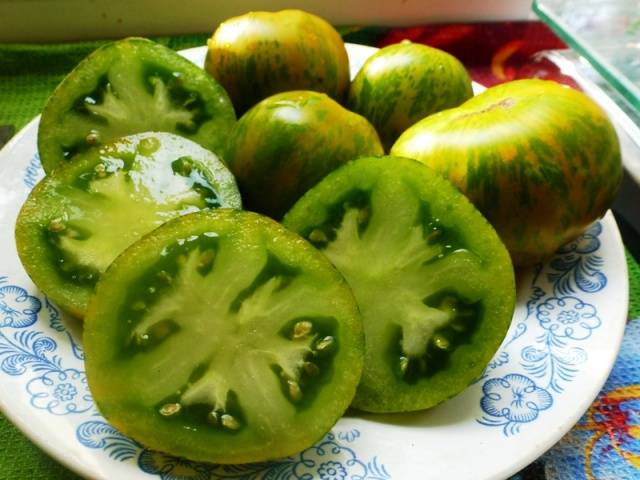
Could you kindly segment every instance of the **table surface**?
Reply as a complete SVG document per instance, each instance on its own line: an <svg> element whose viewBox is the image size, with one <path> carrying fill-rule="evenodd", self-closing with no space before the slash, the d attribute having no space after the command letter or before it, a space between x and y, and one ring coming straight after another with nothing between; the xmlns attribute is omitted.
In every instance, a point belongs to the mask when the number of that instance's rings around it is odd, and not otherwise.
<svg viewBox="0 0 640 480"><path fill-rule="evenodd" d="M548 78L571 84L572 80L562 74L558 68L535 55L538 51L563 47L563 43L539 22L493 22L495 23L454 24L397 29L348 27L340 29L346 41L382 46L408 38L413 41L428 44L451 52L463 61L475 80L487 86L517 78L534 77ZM624 406L619 400L612 411L611 402L607 403L608 413L594 425L585 418L550 451L515 477L521 479L614 478L640 478L640 454L635 436L640 437L640 396L632 388ZM12 125L16 132L40 112L48 96L65 74L90 52L104 42L83 42L67 44L0 44L0 125ZM0 479L74 479L78 477L48 457L6 420L0 412ZM627 252L630 281L629 321L621 354L609 380L591 410L599 409L613 389L640 384L640 355L635 345L640 345L640 264ZM173 37L155 37L156 41L176 50L203 45L207 38L205 34ZM610 438L614 446L602 445L602 452L594 450L600 438Z"/></svg>

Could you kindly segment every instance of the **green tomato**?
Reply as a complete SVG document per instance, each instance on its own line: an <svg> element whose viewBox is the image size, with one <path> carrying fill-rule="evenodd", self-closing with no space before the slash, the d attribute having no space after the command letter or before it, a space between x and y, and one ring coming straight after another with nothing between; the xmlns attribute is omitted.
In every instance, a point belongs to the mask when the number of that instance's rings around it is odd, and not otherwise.
<svg viewBox="0 0 640 480"><path fill-rule="evenodd" d="M376 128L387 151L402 132L421 119L436 112L458 106L473 95L470 77L462 64L453 56L443 51L420 44L401 42L381 49L367 60L358 73L351 85L347 103L348 108L366 117Z"/></svg>
<svg viewBox="0 0 640 480"><path fill-rule="evenodd" d="M353 407L372 412L399 412L429 408L459 393L479 376L497 350L511 322L515 301L515 284L513 268L508 253L490 224L455 187L418 162L404 158L383 157L358 159L332 172L301 198L284 218L283 225L303 236L324 253L343 275L352 289L363 316L366 343L364 372L353 403Z"/></svg>
<svg viewBox="0 0 640 480"><path fill-rule="evenodd" d="M50 97L43 111L38 132L38 149L44 170L48 173L62 165L71 162L80 153L119 137L149 131L162 131L174 133L190 139L219 154L229 131L235 122L235 113L225 90L201 69L169 48L142 38L129 38L100 47L75 67L60 83Z"/></svg>
<svg viewBox="0 0 640 480"><path fill-rule="evenodd" d="M88 383L100 411L116 428L149 448L193 460L220 463L244 463L270 460L288 456L307 448L329 431L351 402L362 371L364 342L361 319L351 291L327 258L302 239L270 219L249 212L220 209L187 214L164 225L127 249L101 278L84 324L84 342Z"/></svg>
<svg viewBox="0 0 640 480"><path fill-rule="evenodd" d="M366 119L347 110L324 94L307 91L295 91L274 95L257 104L238 121L230 137L225 158L229 167L236 177L246 208L279 219L299 197L333 169L359 156L383 154L383 150L375 130Z"/></svg>
<svg viewBox="0 0 640 480"><path fill-rule="evenodd" d="M340 102L344 99L349 85L349 62L344 44L338 32L326 21L312 14L298 10L285 10L277 12L251 12L225 21L217 29L208 43L208 52L205 63L205 69L224 86L229 93L238 114L242 114L259 101L273 94L291 90L311 90L323 92Z"/></svg>
<svg viewBox="0 0 640 480"><path fill-rule="evenodd" d="M405 132L392 147L391 154L414 158L434 169L461 189L494 226L509 250L514 263L521 266L531 265L550 257L559 247L580 235L588 225L606 212L618 191L622 172L620 149L615 130L605 113L591 100L579 91L550 81L534 80L519 80L490 88L457 108L435 114L419 122Z"/></svg>
<svg viewBox="0 0 640 480"><path fill-rule="evenodd" d="M39 288L64 310L78 317L83 317L97 280L116 257L132 243L171 218L205 208L226 207L241 208L240 197L233 176L215 155L192 141L167 133L145 133L122 138L79 155L73 162L49 174L33 189L19 213L16 225L16 242L19 256L27 272Z"/></svg>

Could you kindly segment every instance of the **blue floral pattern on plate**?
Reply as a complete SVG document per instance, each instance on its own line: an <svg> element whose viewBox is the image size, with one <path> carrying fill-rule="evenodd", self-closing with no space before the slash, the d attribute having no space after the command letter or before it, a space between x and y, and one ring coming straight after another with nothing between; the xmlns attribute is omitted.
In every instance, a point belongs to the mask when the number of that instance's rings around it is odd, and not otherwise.
<svg viewBox="0 0 640 480"><path fill-rule="evenodd" d="M386 480L391 478L382 464L375 458L367 463L359 459L355 451L344 446L340 441L353 442L361 436L358 430L347 431L336 434L330 432L322 441L296 456L274 462L248 465L228 466L201 464L145 449L136 442L124 436L102 418L97 411L89 390L84 370L63 364L63 359L72 358L81 363L84 359L82 348L71 332L66 328L59 311L47 298L40 299L21 286L10 284L7 276L0 276L0 370L9 376L25 376L25 390L30 398L30 405L35 409L48 411L51 415L90 415L91 419L80 423L76 429L76 438L83 447L102 450L111 458L120 462L135 462L142 472L158 476L164 480L224 479L293 478L304 480L319 478L326 480L357 479L362 480ZM29 162L23 176L24 185L32 189L43 174L38 156L36 154ZM70 348L72 357L59 353L60 340ZM40 327L60 335L57 340L44 333Z"/></svg>
<svg viewBox="0 0 640 480"><path fill-rule="evenodd" d="M601 323L594 306L584 302L578 298L570 296L560 298L556 297L552 297L537 306L537 311L536 316L541 327L548 331L550 335L561 338L565 338L575 340L584 340L588 338L594 329L599 327Z"/></svg>
<svg viewBox="0 0 640 480"><path fill-rule="evenodd" d="M431 429L389 421L355 417L342 421L317 444L294 456L273 462L238 466L199 464L148 450L120 433L99 415L86 388L82 348L74 334L73 323L33 287L15 259L7 257L0 267L5 276L0 278L0 391L2 401L8 405L7 413L30 417L31 425L23 426L28 435L42 443L43 432L59 440L57 444L43 443L55 457L66 460L85 474L105 478L217 479L274 480L305 479L386 480L392 478L413 478L414 466L404 461L411 450L417 460L438 462L445 459L439 468L457 468L430 435ZM518 286L527 299L519 301L519 309L507 341L494 357L479 381L451 403L457 407L460 397L473 416L452 426L464 432L461 440L478 438L492 443L515 442L521 455L531 455L532 444L517 443L524 435L516 436L518 432L543 419L558 420L564 429L570 426L560 416L570 411L564 389L572 383L591 392L585 364L593 365L587 354L592 345L603 346L602 340L624 324L623 312L605 298L624 287L622 244L617 240L613 218L606 218L604 231L599 221L573 242L560 249L552 261L534 269L532 281ZM22 148L12 175L0 180L0 194L7 184L7 192L19 199L43 177L35 145L37 122L31 122L28 148ZM486 475L497 463L471 458L458 464L473 465L473 477ZM391 433L390 441L380 443L378 434L386 429ZM12 236L1 230L6 246L13 252ZM530 437L543 438L542 429L529 429ZM426 414L418 419L428 425L433 415ZM615 319L609 311L604 316L604 304L616 312ZM449 425L438 424L434 431L443 426L448 433ZM384 462L380 461L379 450L384 451Z"/></svg>
<svg viewBox="0 0 640 480"><path fill-rule="evenodd" d="M484 380L480 402L483 416L477 420L481 425L502 427L506 436L518 433L523 424L534 422L546 410L552 408L554 395L561 393L567 383L572 381L580 372L580 367L588 358L587 352L580 344L589 339L602 323L595 306L576 295L593 294L605 288L608 279L601 269L604 262L598 254L602 225L597 221L580 237L560 249L548 266L539 265L535 268L529 298L526 305L526 318L516 324L512 335L488 366L480 380ZM491 374L495 369L511 364L515 372L491 378Z"/></svg>
<svg viewBox="0 0 640 480"><path fill-rule="evenodd" d="M38 298L27 294L26 290L20 287L12 285L0 287L0 327L4 327L23 328L32 325L37 319L37 315L41 308L41 303ZM0 283L6 279L6 277L0 277Z"/></svg>
<svg viewBox="0 0 640 480"><path fill-rule="evenodd" d="M33 189L38 182L43 178L44 174L38 153L35 153L33 157L29 161L24 172L23 177L23 183L28 189Z"/></svg>
<svg viewBox="0 0 640 480"><path fill-rule="evenodd" d="M136 442L124 436L103 420L92 420L79 425L76 434L79 442L86 447L104 450L111 457L120 461L126 461L135 458L140 469L144 472L159 476L163 480L211 480L216 479L257 480L261 479L284 480L310 480L314 479L327 480L388 480L392 478L383 465L379 463L376 457L366 463L359 459L355 451L337 438L351 439L345 443L355 442L360 436L359 430L326 434L322 441L294 456L275 461L242 465L220 465L199 463L143 448Z"/></svg>
<svg viewBox="0 0 640 480"><path fill-rule="evenodd" d="M95 408L88 387L86 377L83 371L72 368L63 368L62 357L56 354L58 347L57 342L40 331L26 329L35 324L42 309L42 303L37 297L30 295L21 287L13 285L4 285L7 281L7 277L0 277L0 347L0 370L9 375L19 376L31 373L35 375L26 383L25 387L30 396L30 402L33 407L46 410L55 415L62 415L85 412ZM45 299L50 319L59 318L59 312Z"/></svg>
<svg viewBox="0 0 640 480"><path fill-rule="evenodd" d="M29 381L26 388L31 396L31 404L36 408L45 409L55 415L63 415L71 413L80 413L93 409L93 402L84 372L74 369L66 369L64 370L52 370Z"/></svg>
<svg viewBox="0 0 640 480"><path fill-rule="evenodd" d="M392 478L375 457L369 462L361 461L354 450L340 442L352 443L360 437L360 432L356 430L328 433L322 441L296 456L273 462L237 466L201 464L146 449L133 440L121 434L98 414L88 388L84 370L63 365L63 355L58 354L59 343L38 328L38 321L43 321L51 331L59 333L70 348L73 358L81 362L84 358L82 348L64 324L59 311L47 298L41 299L19 286L8 284L8 277L0 277L0 370L8 375L28 377L25 385L32 407L47 411L53 415L90 415L92 419L81 422L76 429L76 439L86 448L102 450L116 462L135 462L141 471L166 480L256 479L260 478L309 480L316 478L323 480L386 480ZM31 189L43 175L37 154L29 161L22 182Z"/></svg>
<svg viewBox="0 0 640 480"><path fill-rule="evenodd" d="M482 390L484 395L481 400L481 409L492 418L500 420L485 419L484 423L488 425L493 421L497 425L501 425L511 430L511 434L518 428L520 424L536 420L540 411L550 408L553 402L552 397L547 390L539 387L529 377L519 374L509 374L503 377L491 379L484 383Z"/></svg>
<svg viewBox="0 0 640 480"><path fill-rule="evenodd" d="M278 461L259 464L228 466L201 464L145 449L134 441L124 436L103 420L92 419L77 426L76 437L84 447L103 450L116 461L129 461L136 459L138 467L146 473L157 475L164 480L235 479L256 479L261 478L309 480L316 478L323 480L386 480L392 478L375 457L369 462L361 461L354 450L340 442L353 443L360 437L360 431L354 430L327 434L321 442L293 457ZM16 376L31 374L35 376L24 384L32 406L37 409L43 409L54 415L80 414L88 412L94 417L98 416L87 383L85 372L75 368L65 368L61 356L56 354L58 343L41 331L26 329L36 325L44 303L48 326L67 337L75 358L83 360L82 350L61 321L59 312L46 298L42 301L36 297L28 294L24 288L13 285L4 285L8 281L7 277L0 277L0 368L6 374Z"/></svg>

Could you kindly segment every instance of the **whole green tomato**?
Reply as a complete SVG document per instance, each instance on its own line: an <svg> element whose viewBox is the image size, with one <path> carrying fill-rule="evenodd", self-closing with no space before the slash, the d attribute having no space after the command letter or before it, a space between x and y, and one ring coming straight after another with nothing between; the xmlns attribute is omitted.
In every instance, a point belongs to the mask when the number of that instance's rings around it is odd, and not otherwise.
<svg viewBox="0 0 640 480"><path fill-rule="evenodd" d="M577 237L591 223L606 212L618 191L622 172L620 148L614 127L600 107L581 92L554 82L530 79L510 82L489 89L458 107L427 117L403 133L391 149L392 155L414 158L439 172L460 188L495 227L510 253L514 264L521 266L531 265L549 257L561 246Z"/></svg>
<svg viewBox="0 0 640 480"><path fill-rule="evenodd" d="M436 112L458 106L473 95L471 80L463 65L453 56L443 51L420 44L401 42L381 49L367 60L358 73L351 85L347 102L348 108L364 116L374 125L380 136L387 151L402 132L421 119Z"/></svg>
<svg viewBox="0 0 640 480"><path fill-rule="evenodd" d="M283 10L278 12L252 12L227 20L220 25L209 40L205 68L228 92L239 115L261 100L275 93L293 90L311 90L323 92L340 102L345 98L349 84L349 62L343 40L336 30L322 18L300 10Z"/></svg>
<svg viewBox="0 0 640 480"><path fill-rule="evenodd" d="M260 102L243 115L232 131L228 144L225 160L238 182L245 208L280 219L298 198L327 174L342 164L361 156L382 155L383 150L376 131L365 118L344 108L325 94L309 91L292 91L274 95Z"/></svg>

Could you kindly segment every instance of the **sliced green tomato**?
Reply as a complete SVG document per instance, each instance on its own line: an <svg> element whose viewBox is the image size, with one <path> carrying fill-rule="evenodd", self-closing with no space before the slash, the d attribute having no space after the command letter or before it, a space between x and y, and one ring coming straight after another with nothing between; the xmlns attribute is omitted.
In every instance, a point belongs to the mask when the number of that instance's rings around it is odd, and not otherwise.
<svg viewBox="0 0 640 480"><path fill-rule="evenodd" d="M233 176L214 154L191 141L172 134L151 132L126 137L81 155L74 162L45 177L30 194L19 215L16 226L16 240L19 256L26 270L38 287L63 309L76 316L83 316L97 280L119 253L139 238L176 216L206 208L225 207L240 208L241 200Z"/></svg>
<svg viewBox="0 0 640 480"><path fill-rule="evenodd" d="M361 320L352 292L326 258L301 238L267 218L249 212L221 209L190 214L168 223L125 250L100 280L84 324L84 342L88 383L100 410L115 427L148 447L194 460L221 463L243 463L279 458L307 448L331 428L353 399L362 368L364 343Z"/></svg>
<svg viewBox="0 0 640 480"><path fill-rule="evenodd" d="M359 159L333 172L307 193L284 218L284 225L308 239L325 254L344 276L354 292L363 316L366 342L365 370L353 405L359 409L376 412L410 411L432 407L458 393L479 376L499 346L511 321L515 300L514 274L508 253L491 226L459 191L418 162L404 158L384 157Z"/></svg>
<svg viewBox="0 0 640 480"><path fill-rule="evenodd" d="M38 146L43 168L48 173L73 159L81 152L121 136L149 131L162 131L175 133L193 140L218 154L236 118L233 107L224 89L204 71L170 49L146 39L130 38L101 47L83 60L58 86L49 99L43 111L38 132Z"/></svg>

